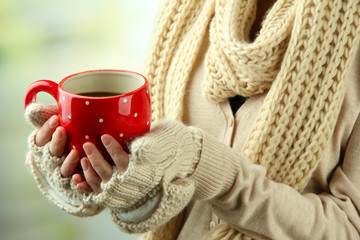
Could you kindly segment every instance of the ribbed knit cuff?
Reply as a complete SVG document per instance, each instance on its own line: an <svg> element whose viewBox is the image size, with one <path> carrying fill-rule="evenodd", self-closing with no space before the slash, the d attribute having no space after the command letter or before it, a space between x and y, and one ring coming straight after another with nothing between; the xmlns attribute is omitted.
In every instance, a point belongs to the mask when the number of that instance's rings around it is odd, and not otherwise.
<svg viewBox="0 0 360 240"><path fill-rule="evenodd" d="M194 199L199 200L210 200L221 196L231 188L234 180L239 171L240 163L244 158L242 155L238 154L232 149L216 140L215 138L208 134L204 133L203 140L203 146L199 162L196 169L191 177L196 181L196 190L194 195Z"/></svg>
<svg viewBox="0 0 360 240"><path fill-rule="evenodd" d="M160 171L147 164L137 164L133 162L135 161L131 159L126 173L120 173L116 166L113 167L113 177L107 182L102 182L101 187L103 191L92 198L97 204L104 204L111 208L117 208L125 210L131 210L139 207L154 196L160 191L159 185L162 177Z"/></svg>

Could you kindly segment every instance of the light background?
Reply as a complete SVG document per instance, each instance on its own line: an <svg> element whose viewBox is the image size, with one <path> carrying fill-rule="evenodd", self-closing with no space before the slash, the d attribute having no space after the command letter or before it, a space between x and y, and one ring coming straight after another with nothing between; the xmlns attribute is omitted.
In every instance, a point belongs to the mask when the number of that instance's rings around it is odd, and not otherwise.
<svg viewBox="0 0 360 240"><path fill-rule="evenodd" d="M54 1L44 0L0 0L0 7L0 240L7 240L104 240L134 240L138 236L123 234L111 220L110 213L106 211L95 217L87 218L79 218L66 214L44 198L38 190L34 180L26 168L24 163L27 150L27 137L32 129L24 120L23 97L24 93L29 84L40 79L48 79L58 82L67 75L85 70L109 68L131 70L144 73L146 55L158 8L158 0L58 0ZM49 103L55 102L46 93L38 95L38 101Z"/></svg>

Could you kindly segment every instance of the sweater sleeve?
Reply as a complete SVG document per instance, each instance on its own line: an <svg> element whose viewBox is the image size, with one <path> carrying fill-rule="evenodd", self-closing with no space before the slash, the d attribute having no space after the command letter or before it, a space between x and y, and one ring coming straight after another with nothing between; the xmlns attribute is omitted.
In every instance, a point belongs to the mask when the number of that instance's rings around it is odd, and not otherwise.
<svg viewBox="0 0 360 240"><path fill-rule="evenodd" d="M29 136L29 148L30 150L27 156L26 164L38 185L38 187L42 194L52 202L63 210L72 215L83 217L95 215L101 212L105 208L102 205L96 204L92 201L92 196L94 193L89 194L79 191L70 178L64 178L61 176L60 169L63 159L52 156L49 151L49 144L42 147L37 146L34 141L36 130Z"/></svg>
<svg viewBox="0 0 360 240"><path fill-rule="evenodd" d="M194 197L199 200L207 200L211 202L217 216L241 232L258 239L358 239L360 231L360 143L360 117L358 117L346 150L344 157L329 179L329 191L320 194L310 193L301 194L285 184L277 183L266 178L266 169L250 162L227 146L221 144L210 136L204 136L202 154L197 168L192 177L196 181L197 187Z"/></svg>

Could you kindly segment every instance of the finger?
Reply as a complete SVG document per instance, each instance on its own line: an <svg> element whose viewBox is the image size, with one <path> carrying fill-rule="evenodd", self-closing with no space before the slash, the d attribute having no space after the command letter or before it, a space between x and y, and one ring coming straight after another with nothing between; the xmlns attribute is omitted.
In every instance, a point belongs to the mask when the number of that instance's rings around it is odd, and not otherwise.
<svg viewBox="0 0 360 240"><path fill-rule="evenodd" d="M93 192L92 188L91 188L82 175L78 174L74 174L72 178L73 182L74 182L78 189L84 192L89 193Z"/></svg>
<svg viewBox="0 0 360 240"><path fill-rule="evenodd" d="M67 134L64 128L62 127L57 127L55 131L52 136L52 139L50 145L50 149L49 147L50 152L53 156L60 157L63 155L65 151L65 147L67 139Z"/></svg>
<svg viewBox="0 0 360 240"><path fill-rule="evenodd" d="M72 179L75 184L76 185L81 182L86 181L82 175L78 173L77 173L73 175L72 178Z"/></svg>
<svg viewBox="0 0 360 240"><path fill-rule="evenodd" d="M84 182L81 182L77 184L77 188L81 191L88 193L94 192L93 191L93 190L86 181L82 181Z"/></svg>
<svg viewBox="0 0 360 240"><path fill-rule="evenodd" d="M124 151L119 142L118 142L111 136L106 134L101 137L101 140L103 144L107 150L115 164L119 171L122 173L126 171L129 163L129 158L128 154Z"/></svg>
<svg viewBox="0 0 360 240"><path fill-rule="evenodd" d="M97 193L103 192L102 191L100 185L102 180L101 179L91 165L88 158L85 157L81 159L81 165L84 172L84 176L86 181L91 188L91 189Z"/></svg>
<svg viewBox="0 0 360 240"><path fill-rule="evenodd" d="M102 180L106 182L110 180L111 179L113 170L111 165L106 161L100 152L93 143L88 142L83 145L83 148L93 168Z"/></svg>
<svg viewBox="0 0 360 240"><path fill-rule="evenodd" d="M43 146L48 142L51 140L52 135L57 127L59 126L59 120L58 116L52 116L49 120L45 122L45 123L39 130L36 135L35 142L37 146Z"/></svg>
<svg viewBox="0 0 360 240"><path fill-rule="evenodd" d="M75 149L73 149L65 159L62 165L61 166L60 171L63 177L69 177L74 174L75 171L80 161L81 156L79 151Z"/></svg>

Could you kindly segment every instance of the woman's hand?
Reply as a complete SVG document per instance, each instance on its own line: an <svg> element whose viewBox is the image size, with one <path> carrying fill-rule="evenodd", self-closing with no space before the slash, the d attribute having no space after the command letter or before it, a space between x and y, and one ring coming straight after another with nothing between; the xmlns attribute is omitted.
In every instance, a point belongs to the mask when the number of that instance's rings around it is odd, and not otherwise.
<svg viewBox="0 0 360 240"><path fill-rule="evenodd" d="M104 158L100 152L93 143L88 142L83 145L83 148L87 156L81 159L81 165L84 173L84 177L78 173L73 176L73 181L77 186L79 190L89 193L93 191L96 193L102 192L101 185L100 187L102 181L106 182L110 180L112 176L113 172L113 168ZM115 165L121 173L126 171L129 161L129 155L125 152L121 146L112 136L106 134L101 137L101 140L111 157Z"/></svg>
<svg viewBox="0 0 360 240"><path fill-rule="evenodd" d="M64 128L59 125L59 120L58 116L54 115L47 120L42 126L37 133L35 138L35 142L37 146L41 147L50 142L49 150L52 155L57 157L61 157L65 154L65 150L67 139L67 134ZM80 159L80 152L74 149L67 155L61 167L61 173L63 177L71 177L74 173L79 163Z"/></svg>
<svg viewBox="0 0 360 240"><path fill-rule="evenodd" d="M67 178L72 176L74 182L77 186L79 190L89 193L93 191L100 194L101 190L100 185L102 181L106 182L111 178L113 170L111 165L106 161L94 144L87 142L83 147L87 157L81 159L80 152L74 149L67 155L61 167L61 172L62 176ZM53 156L60 157L66 153L67 134L64 128L59 125L59 120L58 116L54 115L47 120L38 131L35 138L36 145L40 147L50 142L49 151ZM121 146L114 138L109 135L104 135L100 138L121 173L126 171L129 160L127 153L123 150ZM84 172L84 176L74 172L81 160L81 165Z"/></svg>

